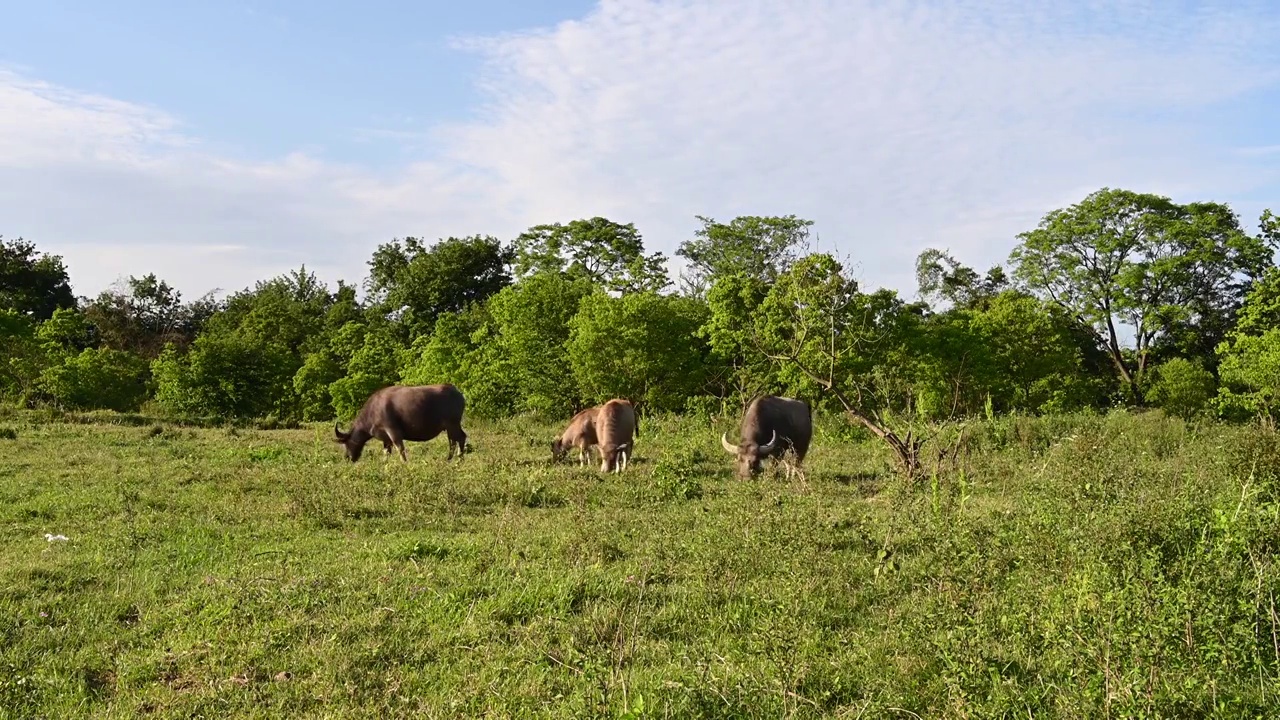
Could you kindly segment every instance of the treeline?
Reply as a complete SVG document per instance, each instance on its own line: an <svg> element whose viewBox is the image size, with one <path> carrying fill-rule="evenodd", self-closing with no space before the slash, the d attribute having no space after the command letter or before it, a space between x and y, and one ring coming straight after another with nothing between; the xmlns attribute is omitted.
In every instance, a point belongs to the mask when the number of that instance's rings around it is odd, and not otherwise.
<svg viewBox="0 0 1280 720"><path fill-rule="evenodd" d="M738 217L726 223L700 217L701 228L677 250L687 267L679 278L669 278L662 253L647 253L636 227L599 217L531 228L508 243L489 236L447 238L430 245L411 237L380 245L369 260L363 300L352 285L326 286L304 268L219 299L208 296L190 302L156 276L134 277L94 298L74 298L61 258L41 253L27 240L0 240L0 396L22 405L135 411L145 407L177 416L313 421L350 418L369 393L391 383L453 382L467 394L469 414L496 417L528 412L558 418L611 397L630 397L646 412L708 412L764 392L798 395L846 415L881 435L896 417L933 420L1010 412L1043 413L1119 405L1156 406L1178 414L1275 420L1280 383L1280 274L1275 259L1280 223L1268 210L1256 235L1246 232L1229 206L1207 201L1180 205L1160 196L1103 188L1021 234L1007 264L980 273L940 250L926 250L916 261L921 301L907 301L891 290L864 292L836 256L809 251L809 221L794 217Z"/></svg>

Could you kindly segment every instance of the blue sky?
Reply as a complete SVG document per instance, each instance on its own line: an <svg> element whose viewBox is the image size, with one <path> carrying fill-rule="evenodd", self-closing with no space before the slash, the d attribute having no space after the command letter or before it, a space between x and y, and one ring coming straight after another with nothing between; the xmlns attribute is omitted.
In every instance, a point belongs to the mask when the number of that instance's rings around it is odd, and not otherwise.
<svg viewBox="0 0 1280 720"><path fill-rule="evenodd" d="M1065 0L604 0L337 3L267 2L183 3L46 1L6 4L0 37L0 235L22 236L67 258L76 292L92 295L123 275L155 272L192 297L215 288L233 291L305 263L327 281L362 279L371 250L393 237L488 233L507 239L529 225L599 215L637 224L650 248L670 254L698 227L694 215L795 214L814 220L820 248L845 256L865 284L914 293L912 259L927 246L944 247L980 270L1006 258L1017 236L1045 214L1105 185L1232 204L1251 228L1263 207L1280 208L1280 5L1270 0L1081 3Z"/></svg>
<svg viewBox="0 0 1280 720"><path fill-rule="evenodd" d="M385 165L403 161L409 152L395 135L441 121L465 119L479 100L473 81L480 57L451 47L453 38L516 31L548 25L586 13L593 4L585 0L478 0L474 2L316 2L240 0L201 3L128 0L106 3L95 0L45 0L9 6L0 27L0 62L23 68L32 76L57 85L157 107L183 118L184 130L220 144L225 152L265 157L302 149L340 161Z"/></svg>

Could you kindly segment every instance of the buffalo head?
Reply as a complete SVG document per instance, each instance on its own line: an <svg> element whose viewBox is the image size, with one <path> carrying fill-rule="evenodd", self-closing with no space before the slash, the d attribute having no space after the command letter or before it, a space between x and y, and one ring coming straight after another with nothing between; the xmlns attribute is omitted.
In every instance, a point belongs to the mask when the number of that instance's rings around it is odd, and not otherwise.
<svg viewBox="0 0 1280 720"><path fill-rule="evenodd" d="M727 452L736 456L737 474L741 477L750 477L760 472L762 459L768 456L775 449L777 441L777 434L775 430L768 444L759 445L749 438L743 438L737 446L727 441L727 433L722 434L722 446Z"/></svg>
<svg viewBox="0 0 1280 720"><path fill-rule="evenodd" d="M571 444L564 442L562 438L558 437L551 443L552 458L554 462L558 462L564 459L571 447Z"/></svg>
<svg viewBox="0 0 1280 720"><path fill-rule="evenodd" d="M357 440L355 432L345 433L340 430L338 425L335 422L335 442L343 445L347 459L354 463L360 459L365 443Z"/></svg>

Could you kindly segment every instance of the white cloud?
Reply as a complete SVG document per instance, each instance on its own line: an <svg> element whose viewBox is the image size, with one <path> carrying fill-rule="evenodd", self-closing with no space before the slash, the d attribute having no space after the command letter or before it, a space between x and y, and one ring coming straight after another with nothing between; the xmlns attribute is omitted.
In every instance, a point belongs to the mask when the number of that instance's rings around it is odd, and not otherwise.
<svg viewBox="0 0 1280 720"><path fill-rule="evenodd" d="M305 262L327 279L359 280L371 249L393 236L491 233L506 238L531 224L600 214L639 226L651 247L670 254L695 229L694 215L788 214L814 219L824 247L852 256L866 282L913 292L912 259L924 246L944 246L980 269L1006 258L1015 234L1034 225L1040 215L1106 185L1166 193L1183 200L1248 198L1280 183L1274 152L1242 152L1203 115L1257 92L1277 99L1279 11L1267 3L1116 3L871 0L744 0L737 2L606 0L591 15L550 29L461 42L486 58L486 103L471 122L439 128L398 128L406 143L442 150L388 175L299 155L251 162L215 152L163 112L0 74L0 186L17 189L0 197L1 231L67 254L79 292L95 292L121 274L155 271L193 296L213 286L237 288ZM187 258L185 248L223 245L244 249ZM1233 204L1250 224L1261 208L1244 201Z"/></svg>

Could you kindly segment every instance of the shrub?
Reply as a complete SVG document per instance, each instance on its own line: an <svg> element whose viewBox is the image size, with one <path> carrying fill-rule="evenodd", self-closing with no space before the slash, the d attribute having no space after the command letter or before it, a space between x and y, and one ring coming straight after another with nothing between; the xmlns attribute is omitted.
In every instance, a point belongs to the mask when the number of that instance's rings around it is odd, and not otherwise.
<svg viewBox="0 0 1280 720"><path fill-rule="evenodd" d="M45 369L39 380L39 386L55 403L69 409L82 410L104 409L124 412L137 411L148 394L149 369L146 361L133 353L106 348L90 348L68 357L60 364Z"/></svg>
<svg viewBox="0 0 1280 720"><path fill-rule="evenodd" d="M1155 405L1170 414L1185 418L1189 418L1204 411L1213 397L1216 389L1216 382L1212 373L1196 362L1183 358L1172 358L1156 368L1151 386L1147 393L1147 399Z"/></svg>

